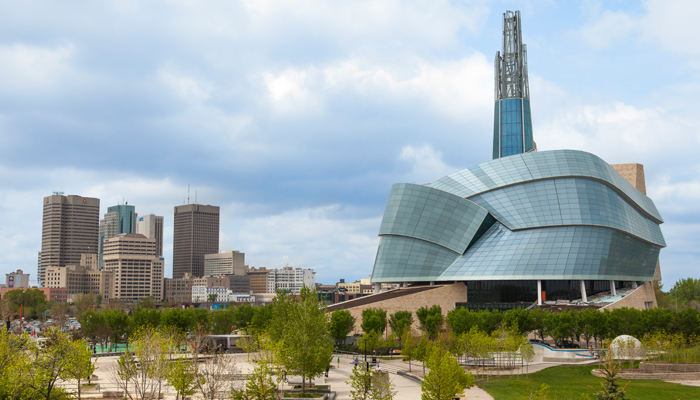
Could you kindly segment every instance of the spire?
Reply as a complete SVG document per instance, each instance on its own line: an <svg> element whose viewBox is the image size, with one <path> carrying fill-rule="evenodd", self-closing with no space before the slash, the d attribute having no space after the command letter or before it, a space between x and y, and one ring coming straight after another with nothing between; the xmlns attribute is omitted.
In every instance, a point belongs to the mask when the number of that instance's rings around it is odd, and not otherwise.
<svg viewBox="0 0 700 400"><path fill-rule="evenodd" d="M528 75L527 68L527 48L522 42L520 11L506 11L503 15L503 53L497 52L495 59L495 105L493 159L528 152L534 150L530 112Z"/></svg>

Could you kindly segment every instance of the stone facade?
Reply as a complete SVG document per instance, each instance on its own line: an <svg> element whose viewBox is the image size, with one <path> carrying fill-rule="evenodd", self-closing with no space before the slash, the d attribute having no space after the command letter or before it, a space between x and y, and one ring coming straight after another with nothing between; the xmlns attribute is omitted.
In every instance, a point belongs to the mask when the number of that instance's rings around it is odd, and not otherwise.
<svg viewBox="0 0 700 400"><path fill-rule="evenodd" d="M435 289L423 291L408 295L375 302L352 307L352 302L359 300L365 301L372 296L364 297L344 303L346 310L350 312L352 316L356 318L356 322L355 327L352 333L361 334L362 310L369 308L378 308L386 310L387 314L387 318L393 313L397 311L411 311L414 315L414 321L413 328L418 330L418 320L414 313L421 307L429 307L436 304L441 306L444 315L455 308L455 303L463 303L467 302L467 287L462 282L449 285L436 285Z"/></svg>
<svg viewBox="0 0 700 400"><path fill-rule="evenodd" d="M614 169L633 186L642 193L646 195L644 168L643 164L634 163L629 164L610 164Z"/></svg>
<svg viewBox="0 0 700 400"><path fill-rule="evenodd" d="M627 307L641 310L653 308L657 308L657 303L652 282L645 282L631 293L614 303L608 305L600 309L601 311L605 309L609 310Z"/></svg>

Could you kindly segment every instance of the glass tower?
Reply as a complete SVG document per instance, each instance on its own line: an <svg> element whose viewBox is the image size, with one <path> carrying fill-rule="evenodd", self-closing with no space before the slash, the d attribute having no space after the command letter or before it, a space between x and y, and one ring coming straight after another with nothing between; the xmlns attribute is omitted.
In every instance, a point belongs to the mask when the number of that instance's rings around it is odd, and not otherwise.
<svg viewBox="0 0 700 400"><path fill-rule="evenodd" d="M529 98L529 90L527 68L527 54L526 47L522 42L520 11L506 11L503 15L503 54L497 52L495 59L495 107L494 128L493 159L529 152L534 150Z"/></svg>
<svg viewBox="0 0 700 400"><path fill-rule="evenodd" d="M104 266L103 253L103 249L104 241L124 233L136 233L136 219L135 206L126 204L108 207L104 220L100 220L99 231L99 249L98 253L99 261L99 270L103 270Z"/></svg>

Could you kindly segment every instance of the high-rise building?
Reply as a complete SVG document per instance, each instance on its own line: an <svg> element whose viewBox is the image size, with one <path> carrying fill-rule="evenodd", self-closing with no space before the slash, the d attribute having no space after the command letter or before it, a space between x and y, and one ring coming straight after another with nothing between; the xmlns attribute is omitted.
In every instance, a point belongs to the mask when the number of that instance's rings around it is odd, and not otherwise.
<svg viewBox="0 0 700 400"><path fill-rule="evenodd" d="M173 255L173 278L182 278L185 273L189 273L194 277L200 277L204 275L205 254L219 253L219 224L220 210L218 206L193 204L178 206L174 207L174 232Z"/></svg>
<svg viewBox="0 0 700 400"><path fill-rule="evenodd" d="M136 233L142 234L148 238L156 239L156 254L159 256L163 256L163 225L164 217L151 214L147 215L137 217L136 229Z"/></svg>
<svg viewBox="0 0 700 400"><path fill-rule="evenodd" d="M136 214L134 205L123 204L109 207L104 219L100 220L99 233L99 268L101 271L104 267L103 254L104 241L121 234L131 233L135 233L136 225Z"/></svg>
<svg viewBox="0 0 700 400"><path fill-rule="evenodd" d="M70 264L80 264L81 254L98 253L99 219L99 211L100 203L99 199L71 195L65 196L59 192L43 198L42 244L39 269L37 279L39 285L44 287L45 277L45 271L48 266L64 266Z"/></svg>
<svg viewBox="0 0 700 400"><path fill-rule="evenodd" d="M299 293L302 287L315 288L315 272L310 269L295 268L289 267L285 267L281 269L273 269L268 271L268 282L267 293L275 293L279 290L286 291L293 293Z"/></svg>
<svg viewBox="0 0 700 400"><path fill-rule="evenodd" d="M114 272L114 291L111 298L132 301L151 296L158 300L162 300L163 288L163 259L156 255L156 248L155 239L150 239L140 234L122 234L104 241L104 270Z"/></svg>
<svg viewBox="0 0 700 400"><path fill-rule="evenodd" d="M522 42L520 11L507 11L503 16L503 54L497 53L495 59L495 107L493 149L493 159L529 152L535 149L532 130L527 64L527 48Z"/></svg>
<svg viewBox="0 0 700 400"><path fill-rule="evenodd" d="M245 254L238 251L227 252L214 254L206 254L205 258L204 275L246 275Z"/></svg>

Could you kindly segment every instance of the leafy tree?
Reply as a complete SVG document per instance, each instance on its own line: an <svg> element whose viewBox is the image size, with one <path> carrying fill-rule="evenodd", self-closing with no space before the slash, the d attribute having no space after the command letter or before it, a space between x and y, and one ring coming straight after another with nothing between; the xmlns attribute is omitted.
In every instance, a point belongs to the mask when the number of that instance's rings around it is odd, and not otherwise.
<svg viewBox="0 0 700 400"><path fill-rule="evenodd" d="M78 393L78 399L81 399L82 389L82 382L87 379L89 381L96 368L95 363L92 359L92 355L85 341L81 339L71 343L72 348L71 352L70 361L65 373L64 378L77 381Z"/></svg>
<svg viewBox="0 0 700 400"><path fill-rule="evenodd" d="M234 315L235 327L239 329L246 329L250 326L255 315L255 309L252 305L248 304L243 304L235 307L234 311Z"/></svg>
<svg viewBox="0 0 700 400"><path fill-rule="evenodd" d="M677 301L679 305L684 305L691 301L700 301L700 279L690 278L682 278L675 283L673 287L669 292L672 302Z"/></svg>
<svg viewBox="0 0 700 400"><path fill-rule="evenodd" d="M410 327L404 334L402 341L403 342L402 355L403 361L408 361L409 365L409 373L411 370L411 361L416 359L416 344L412 334Z"/></svg>
<svg viewBox="0 0 700 400"><path fill-rule="evenodd" d="M187 312L179 308L173 308L169 310L162 313L161 318L161 326L168 327L174 327L182 333L187 333L190 329L193 324L192 316Z"/></svg>
<svg viewBox="0 0 700 400"><path fill-rule="evenodd" d="M429 308L425 307L420 308L415 312L419 322L419 327L430 339L434 340L442 328L444 322L444 318L441 307L438 305L434 305Z"/></svg>
<svg viewBox="0 0 700 400"><path fill-rule="evenodd" d="M448 312L446 320L448 325L452 330L455 335L459 336L471 330L473 326L478 326L478 314L470 311L466 308L459 307Z"/></svg>
<svg viewBox="0 0 700 400"><path fill-rule="evenodd" d="M208 302L216 302L217 297L218 299L218 295L217 293L213 293L208 295Z"/></svg>
<svg viewBox="0 0 700 400"><path fill-rule="evenodd" d="M331 314L330 325L330 330L331 336L336 342L341 342L345 340L347 336L354 328L356 320L347 310L337 310Z"/></svg>
<svg viewBox="0 0 700 400"><path fill-rule="evenodd" d="M244 389L231 389L231 396L233 400L277 400L277 387L272 378L271 375L273 371L269 363L264 360L258 363L250 374L248 374Z"/></svg>
<svg viewBox="0 0 700 400"><path fill-rule="evenodd" d="M160 326L160 324L162 313L160 310L155 309L143 308L139 308L134 312L132 317L133 323L133 329L136 330L142 327L146 326L150 326L156 328Z"/></svg>
<svg viewBox="0 0 700 400"><path fill-rule="evenodd" d="M15 289L7 292L3 297L12 304L13 313L16 313L20 311L20 306L22 306L24 317L35 319L47 310L47 303L45 294L37 289L28 289L24 290L20 289Z"/></svg>
<svg viewBox="0 0 700 400"><path fill-rule="evenodd" d="M201 378L197 376L197 371L190 359L179 359L170 364L170 368L167 373L166 378L167 382L176 390L176 400L178 400L180 396L185 397L193 396L196 392L197 388L196 380Z"/></svg>
<svg viewBox="0 0 700 400"><path fill-rule="evenodd" d="M216 334L230 334L235 327L234 308L232 307L228 307L223 309L214 311L212 315L213 333Z"/></svg>
<svg viewBox="0 0 700 400"><path fill-rule="evenodd" d="M388 323L392 331L396 336L400 343L406 331L410 331L411 327L413 323L413 315L411 311L397 311L389 316L389 320Z"/></svg>
<svg viewBox="0 0 700 400"><path fill-rule="evenodd" d="M281 309L287 313L286 317L276 313L274 324L284 324L284 328L281 332L279 351L279 360L286 370L291 371L302 377L302 392L305 392L307 379L311 379L324 373L331 360L333 348L329 330L329 316L324 308L320 308L317 303L317 295L316 290L303 287L300 293L300 302L290 296L282 296L278 292L278 298L288 304L279 304Z"/></svg>
<svg viewBox="0 0 700 400"><path fill-rule="evenodd" d="M386 328L387 320L387 315L386 310L381 309L377 308L369 308L362 311L362 322L361 327L363 332L367 333L372 332L376 332L380 334L383 334Z"/></svg>
<svg viewBox="0 0 700 400"><path fill-rule="evenodd" d="M552 314L549 313L540 308L536 308L531 310L530 310L533 320L533 326L534 330L542 341L544 342L546 338L549 334L548 327L549 326L548 319Z"/></svg>
<svg viewBox="0 0 700 400"><path fill-rule="evenodd" d="M74 360L82 355L74 353L76 348L68 335L56 329L52 329L47 332L49 339L44 347L40 348L34 343L27 341L22 344L29 350L25 352L26 360L22 363L19 378L28 393L27 398L59 399L65 396L64 390L57 386L58 381L70 379L69 371Z"/></svg>
<svg viewBox="0 0 700 400"><path fill-rule="evenodd" d="M266 332L272 319L273 314L272 309L272 305L269 304L264 306L254 308L255 312L251 320L250 326L253 334L260 334Z"/></svg>
<svg viewBox="0 0 700 400"><path fill-rule="evenodd" d="M422 391L421 400L451 400L463 393L465 389L472 387L474 384L474 379L471 373L467 373L458 363L456 359L439 343L435 343L428 346L427 363L430 370L424 377L421 387Z"/></svg>
<svg viewBox="0 0 700 400"><path fill-rule="evenodd" d="M23 364L27 361L26 357L20 357L16 356L22 351L23 344L30 341L29 337L25 334L20 337L8 334L4 332L0 332L0 399L15 399L22 398L22 387L20 377L20 371L24 369Z"/></svg>
<svg viewBox="0 0 700 400"><path fill-rule="evenodd" d="M373 370L366 368L354 368L349 381L347 381L351 388L350 398L354 400L390 400L394 398L396 393L393 383L389 379L388 375L375 373Z"/></svg>
<svg viewBox="0 0 700 400"><path fill-rule="evenodd" d="M517 327L518 331L522 334L527 334L534 330L534 319L531 313L527 310L520 308L517 308L506 311L503 315L503 321L507 326L512 327Z"/></svg>
<svg viewBox="0 0 700 400"><path fill-rule="evenodd" d="M381 347L382 343L382 339L379 333L375 331L372 331L368 333L364 333L361 338L358 339L357 344L358 347L362 353L371 355L373 351Z"/></svg>
<svg viewBox="0 0 700 400"><path fill-rule="evenodd" d="M128 335L130 328L130 320L127 314L120 310L109 310L104 313L104 318L105 324L109 329L110 340L115 346L123 340Z"/></svg>
<svg viewBox="0 0 700 400"><path fill-rule="evenodd" d="M670 296L663 292L663 283L660 281L653 281L653 286L655 295L657 302L657 306L660 308L670 308L672 305L672 301L670 300Z"/></svg>

